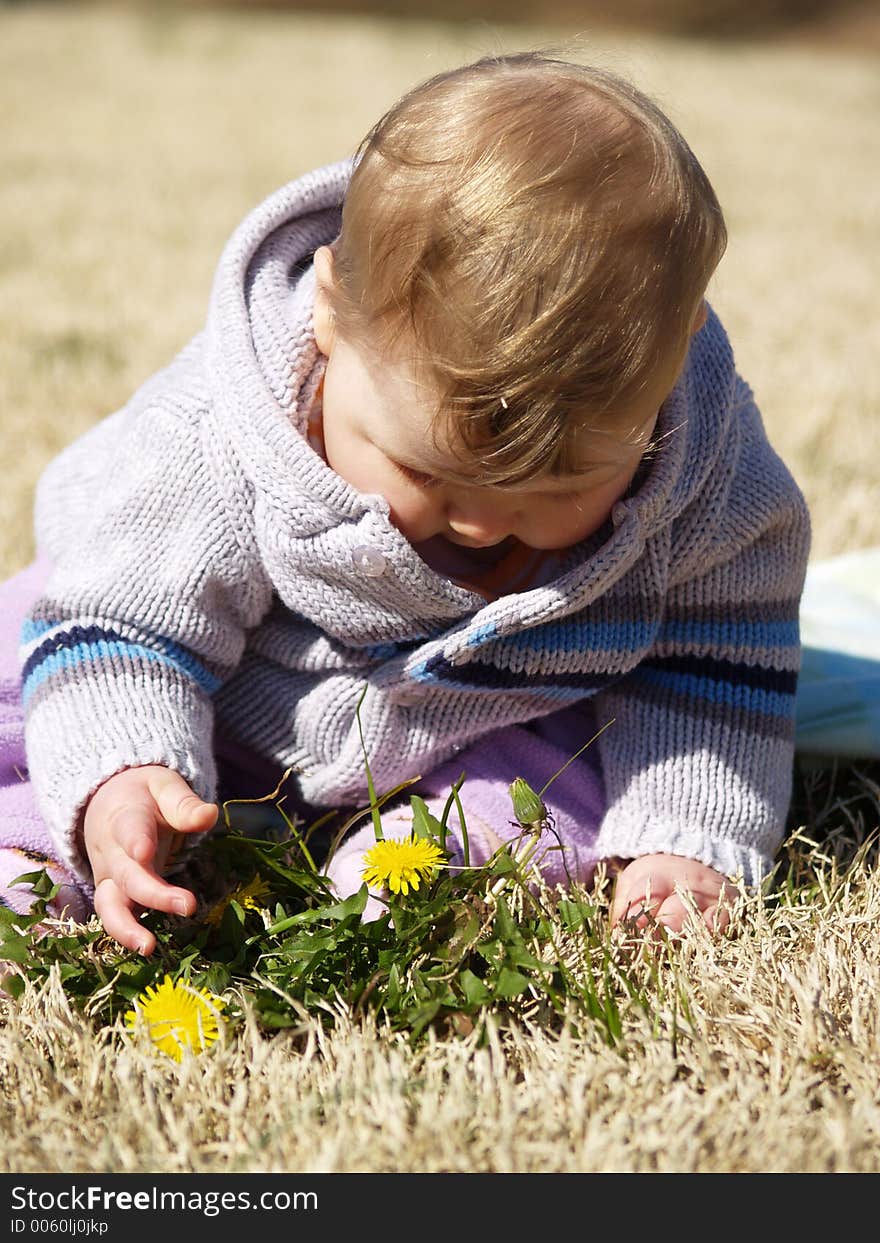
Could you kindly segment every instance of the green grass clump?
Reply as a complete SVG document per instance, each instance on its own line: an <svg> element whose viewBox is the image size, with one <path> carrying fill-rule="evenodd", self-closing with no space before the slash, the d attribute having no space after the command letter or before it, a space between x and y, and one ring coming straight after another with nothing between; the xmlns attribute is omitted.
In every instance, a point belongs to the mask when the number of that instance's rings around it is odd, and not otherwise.
<svg viewBox="0 0 880 1243"><path fill-rule="evenodd" d="M469 1034L485 1014L576 1027L585 1022L598 1026L607 1045L620 1044L622 1003L629 1001L660 1022L646 982L636 983L626 975L627 951L610 931L602 893L574 887L565 894L549 892L528 864L537 824L525 825L519 841L504 844L484 866L440 867L414 891L389 895L386 912L372 922L361 921L368 895L367 886L341 901L334 895L309 846L315 827L305 833L285 815L282 797L275 804L287 831L249 836L234 824L235 801L224 805L226 828L203 844L201 866L225 881L225 892L188 920L150 911L143 917L157 937L157 952L147 960L122 949L105 935L97 918L82 926L47 916L47 905L59 890L42 870L20 878L33 884L37 899L29 916L0 909L0 958L14 965L3 986L14 998L57 972L67 995L98 1022L112 1023L144 989L170 975L227 996L233 1016L250 1006L265 1031L295 1027L313 1015L331 1029L343 1013L348 1017L369 1012L389 1027L420 1039L429 1029L447 1034ZM414 832L446 849L446 827L413 795ZM373 795L370 808L381 841L380 800ZM458 796L457 785L451 792L446 812ZM660 957L650 973L656 986Z"/></svg>
<svg viewBox="0 0 880 1243"><path fill-rule="evenodd" d="M96 1018L111 1023L143 990L170 975L216 995L237 993L239 1016L249 1007L265 1030L291 1028L317 1015L325 1026L369 1011L392 1030L406 1030L416 1042L428 1029L469 1034L487 1012L502 1018L597 1024L607 1045L619 1045L623 1029L619 1002L627 997L662 1027L660 1013L649 998L667 998L655 963L647 988L620 971L607 920L597 901L575 886L564 896L550 894L534 862L539 840L553 820L541 797L570 760L536 792L519 776L509 787L514 838L502 844L483 866L472 866L466 820L459 793L465 773L453 784L439 820L418 795L411 794L412 838L432 848L421 855L439 860L402 884L389 876L385 911L377 920L362 920L369 894L367 885L339 901L323 871L343 836L361 816L371 816L377 851L386 848L380 810L416 779L377 795L361 728L360 701L356 711L370 805L345 821L330 840L320 867L310 845L327 816L303 830L285 813L282 788L289 774L263 799L231 800L223 804L225 831L210 836L204 844L210 876L225 878L225 891L189 920L152 912L144 916L156 936L158 953L146 960L108 945L99 928L60 928L47 921L47 905L59 890L44 870L18 878L33 885L37 900L27 918L0 908L0 957L18 966L5 985L12 996L23 994L26 977L37 983L57 971L66 992ZM252 837L234 826L229 808L258 806L274 804L276 829ZM448 816L455 805L462 844L463 865L448 866ZM685 996L676 988L674 1028L688 1008ZM656 927L652 944L664 944L664 932ZM599 734L574 753L575 760Z"/></svg>

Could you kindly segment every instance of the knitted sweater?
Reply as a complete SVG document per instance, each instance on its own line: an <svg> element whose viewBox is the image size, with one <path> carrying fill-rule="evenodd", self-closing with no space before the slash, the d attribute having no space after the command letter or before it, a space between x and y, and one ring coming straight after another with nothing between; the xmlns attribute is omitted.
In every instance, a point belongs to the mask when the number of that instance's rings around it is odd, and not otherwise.
<svg viewBox="0 0 880 1243"><path fill-rule="evenodd" d="M737 375L728 339L714 313L693 340L683 374L660 413L660 450L601 531L567 552L552 583L490 602L430 569L392 524L385 499L355 491L308 445L305 422L323 367L312 331L313 251L337 236L349 164L318 170L283 187L245 218L220 257L205 330L118 410L66 449L43 473L36 495L37 541L54 566L46 591L24 626L23 671L28 764L40 807L63 858L82 875L90 874L74 833L78 815L97 785L124 767L154 763L176 768L208 801L216 795L213 725L296 774L301 797L317 806L361 802L367 794L356 708L379 791L448 760L461 746L504 724L524 722L591 697L599 724L614 719L598 741L608 804L597 842L600 854L630 857L660 851L691 856L753 884L765 871L780 841L790 793L794 695L799 658L798 611L809 541L808 517L800 491L766 439L750 390Z"/></svg>

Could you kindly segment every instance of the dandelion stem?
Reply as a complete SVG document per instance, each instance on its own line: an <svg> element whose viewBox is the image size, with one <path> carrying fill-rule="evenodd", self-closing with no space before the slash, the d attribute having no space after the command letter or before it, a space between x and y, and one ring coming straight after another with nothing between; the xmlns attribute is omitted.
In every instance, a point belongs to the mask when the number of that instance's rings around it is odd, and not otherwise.
<svg viewBox="0 0 880 1243"><path fill-rule="evenodd" d="M284 820L287 827L292 838L296 843L305 858L312 873L317 873L317 866L313 857L306 844L306 839L301 835L292 819L287 816L279 801L276 805L277 810Z"/></svg>
<svg viewBox="0 0 880 1243"><path fill-rule="evenodd" d="M448 834L448 817L452 806L456 799L456 790L463 782L465 778L465 774L463 771L457 782L452 788L449 795L446 800L440 820L440 843L443 850L446 851L446 841Z"/></svg>
<svg viewBox="0 0 880 1243"><path fill-rule="evenodd" d="M377 841L381 841L384 837L376 792L369 763L364 737L360 713L361 707L369 686L365 685L356 707L356 718L364 760L364 764L370 803L370 809L374 832Z"/></svg>
<svg viewBox="0 0 880 1243"><path fill-rule="evenodd" d="M459 821L462 840L463 862L464 867L470 867L470 859L469 840L465 817L459 794L459 790L464 780L465 774L463 773L452 787L451 795L454 800L459 817Z"/></svg>
<svg viewBox="0 0 880 1243"><path fill-rule="evenodd" d="M576 759L617 719L611 718L580 748L551 776L538 793L538 797L542 798L544 794L552 782Z"/></svg>

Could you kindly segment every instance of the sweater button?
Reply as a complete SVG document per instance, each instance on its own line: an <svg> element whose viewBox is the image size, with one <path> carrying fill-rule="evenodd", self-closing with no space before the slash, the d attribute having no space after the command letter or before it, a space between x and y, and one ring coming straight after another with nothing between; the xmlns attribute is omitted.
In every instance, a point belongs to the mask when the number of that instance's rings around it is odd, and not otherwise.
<svg viewBox="0 0 880 1243"><path fill-rule="evenodd" d="M366 577L375 578L382 576L387 568L387 562L385 556L376 549L367 545L359 545L352 551L352 560L355 569Z"/></svg>

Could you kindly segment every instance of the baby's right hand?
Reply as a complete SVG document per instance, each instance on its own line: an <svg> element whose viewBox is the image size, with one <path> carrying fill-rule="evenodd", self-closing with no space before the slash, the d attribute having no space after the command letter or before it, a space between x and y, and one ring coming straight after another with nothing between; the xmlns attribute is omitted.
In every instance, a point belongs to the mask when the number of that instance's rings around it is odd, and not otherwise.
<svg viewBox="0 0 880 1243"><path fill-rule="evenodd" d="M88 802L83 823L84 846L95 876L95 909L107 933L126 948L148 955L155 949L156 937L135 918L136 908L149 908L180 915L193 915L197 900L191 891L171 885L158 874L167 858L175 833L205 833L217 820L218 806L200 800L180 774L163 766L153 765L123 770L103 783Z"/></svg>

